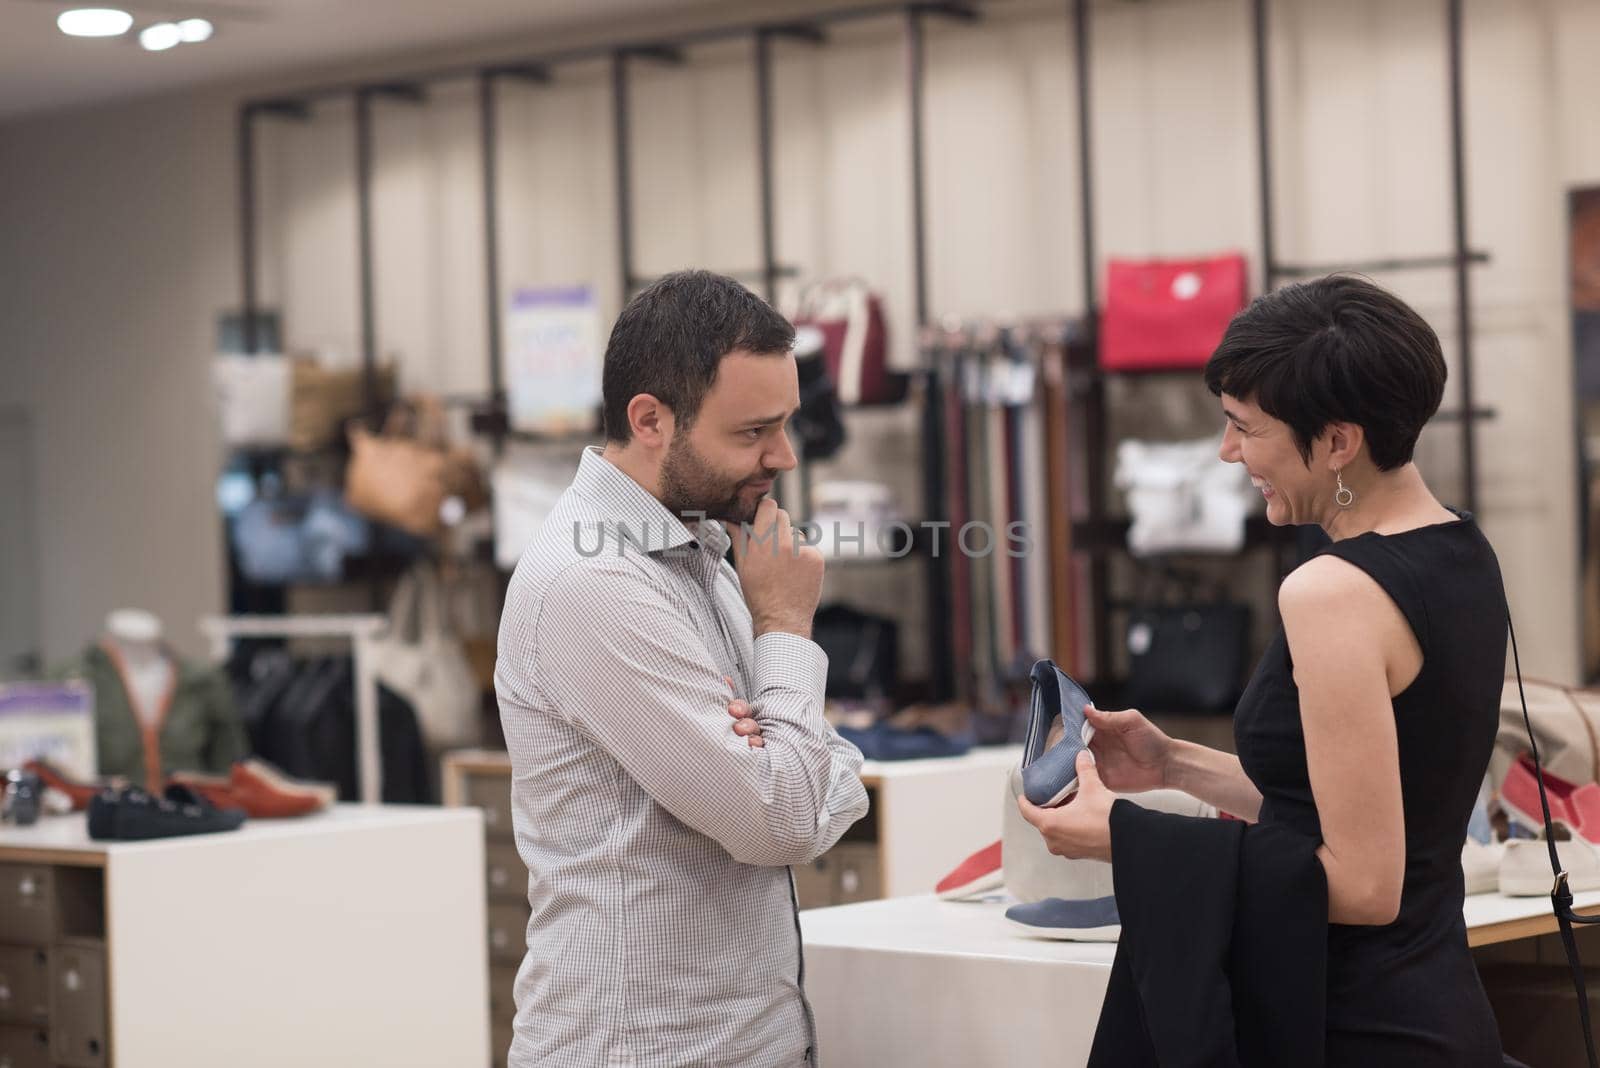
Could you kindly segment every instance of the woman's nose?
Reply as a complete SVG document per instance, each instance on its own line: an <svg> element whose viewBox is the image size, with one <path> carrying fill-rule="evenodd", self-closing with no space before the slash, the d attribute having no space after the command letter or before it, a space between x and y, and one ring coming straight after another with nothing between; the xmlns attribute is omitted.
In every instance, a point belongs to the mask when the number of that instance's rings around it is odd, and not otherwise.
<svg viewBox="0 0 1600 1068"><path fill-rule="evenodd" d="M1240 462L1239 450L1232 426L1225 428L1219 448L1219 459L1228 463Z"/></svg>

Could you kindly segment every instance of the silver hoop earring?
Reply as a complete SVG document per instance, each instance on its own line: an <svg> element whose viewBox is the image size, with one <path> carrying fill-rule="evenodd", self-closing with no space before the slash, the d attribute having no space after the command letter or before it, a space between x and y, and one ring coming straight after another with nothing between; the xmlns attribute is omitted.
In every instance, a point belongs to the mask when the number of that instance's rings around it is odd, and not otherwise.
<svg viewBox="0 0 1600 1068"><path fill-rule="evenodd" d="M1353 504L1354 498L1354 493L1343 485L1341 472L1336 471L1336 479L1337 487L1335 498L1338 505L1343 508L1347 508Z"/></svg>

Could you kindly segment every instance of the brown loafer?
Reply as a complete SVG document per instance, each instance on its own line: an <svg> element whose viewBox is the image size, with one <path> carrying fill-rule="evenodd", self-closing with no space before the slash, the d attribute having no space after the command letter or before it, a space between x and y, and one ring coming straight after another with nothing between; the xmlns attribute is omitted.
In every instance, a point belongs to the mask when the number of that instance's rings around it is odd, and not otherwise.
<svg viewBox="0 0 1600 1068"><path fill-rule="evenodd" d="M74 780L46 761L35 759L27 762L22 769L38 776L46 788L56 791L69 799L75 812L87 809L92 799L104 790L114 788L119 782L109 780L103 782Z"/></svg>
<svg viewBox="0 0 1600 1068"><path fill-rule="evenodd" d="M253 819L276 819L301 817L326 808L332 789L318 784L297 783L261 760L234 763L228 776L210 776L193 773L176 773L172 781L189 787L219 809L240 810Z"/></svg>

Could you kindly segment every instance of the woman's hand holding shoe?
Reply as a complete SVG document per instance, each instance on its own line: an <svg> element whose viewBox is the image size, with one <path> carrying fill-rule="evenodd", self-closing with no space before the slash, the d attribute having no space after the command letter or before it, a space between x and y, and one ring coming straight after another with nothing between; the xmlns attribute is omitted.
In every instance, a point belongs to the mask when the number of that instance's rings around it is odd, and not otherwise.
<svg viewBox="0 0 1600 1068"><path fill-rule="evenodd" d="M1175 745L1172 739L1136 710L1103 711L1090 704L1084 712L1095 732L1089 746L1096 760L1099 777L1109 790L1125 793L1134 793L1168 787L1170 783L1169 770Z"/></svg>
<svg viewBox="0 0 1600 1068"><path fill-rule="evenodd" d="M1050 808L1037 807L1020 795L1017 799L1022 816L1039 831L1050 853L1070 859L1086 859L1111 860L1111 842L1109 814L1116 796L1101 780L1093 754L1086 750L1077 757L1078 791L1061 806Z"/></svg>

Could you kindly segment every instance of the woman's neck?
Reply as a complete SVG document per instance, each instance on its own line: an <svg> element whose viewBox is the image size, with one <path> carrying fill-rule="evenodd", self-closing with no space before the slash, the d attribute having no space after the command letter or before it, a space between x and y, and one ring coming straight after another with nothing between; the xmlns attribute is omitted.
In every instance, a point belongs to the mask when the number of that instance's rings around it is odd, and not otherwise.
<svg viewBox="0 0 1600 1068"><path fill-rule="evenodd" d="M1349 507L1341 507L1333 501L1320 524L1332 540L1338 541L1365 533L1395 534L1425 526L1453 521L1457 517L1443 506L1430 490L1416 466L1409 463L1393 471L1372 473L1361 486L1347 484L1355 498Z"/></svg>

